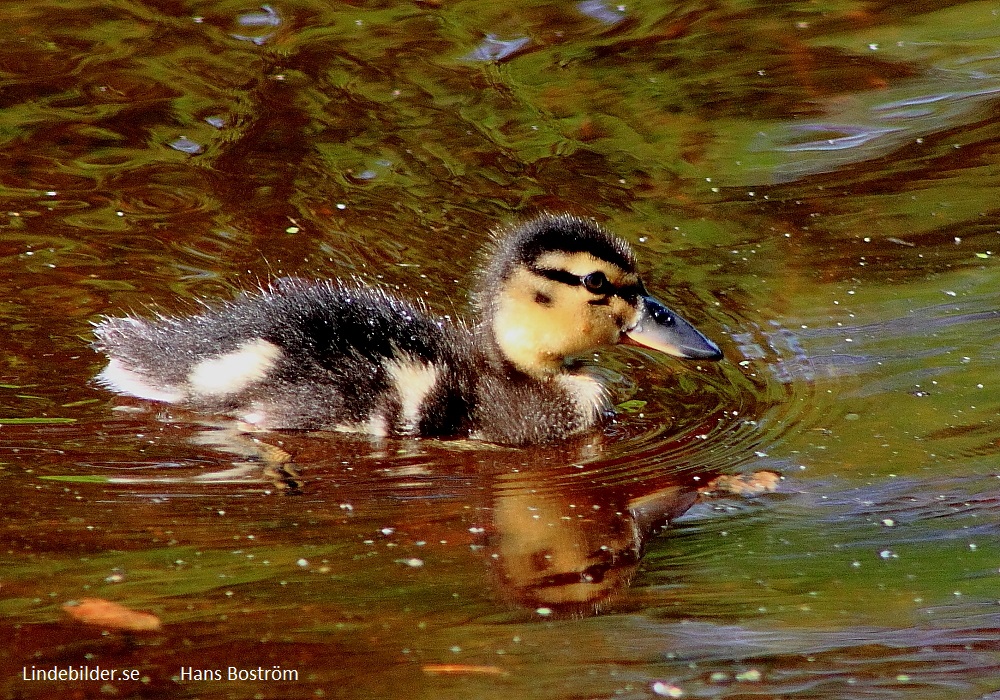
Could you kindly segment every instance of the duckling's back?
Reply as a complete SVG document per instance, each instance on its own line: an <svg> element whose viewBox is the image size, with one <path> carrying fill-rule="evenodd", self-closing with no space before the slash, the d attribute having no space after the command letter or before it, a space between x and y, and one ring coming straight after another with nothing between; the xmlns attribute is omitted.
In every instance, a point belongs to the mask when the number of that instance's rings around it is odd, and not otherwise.
<svg viewBox="0 0 1000 700"><path fill-rule="evenodd" d="M468 417L469 378L461 359L469 355L471 340L464 328L436 321L414 306L378 289L282 278L260 294L246 294L192 317L160 317L150 321L130 317L106 319L95 328L96 347L112 359L97 380L112 390L137 397L168 402L203 411L228 414L262 428L333 428L382 435L457 434Z"/></svg>

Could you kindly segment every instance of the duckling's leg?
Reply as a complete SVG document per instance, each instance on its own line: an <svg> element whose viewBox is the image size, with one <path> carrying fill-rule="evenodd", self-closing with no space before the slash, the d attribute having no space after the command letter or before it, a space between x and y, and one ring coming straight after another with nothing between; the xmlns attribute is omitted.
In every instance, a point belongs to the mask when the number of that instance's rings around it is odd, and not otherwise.
<svg viewBox="0 0 1000 700"><path fill-rule="evenodd" d="M289 495L300 493L301 489L300 476L290 454L282 448L247 434L240 427L217 423L213 423L218 429L200 432L191 438L192 442L243 458L242 464L259 470L264 480L270 482L276 489Z"/></svg>

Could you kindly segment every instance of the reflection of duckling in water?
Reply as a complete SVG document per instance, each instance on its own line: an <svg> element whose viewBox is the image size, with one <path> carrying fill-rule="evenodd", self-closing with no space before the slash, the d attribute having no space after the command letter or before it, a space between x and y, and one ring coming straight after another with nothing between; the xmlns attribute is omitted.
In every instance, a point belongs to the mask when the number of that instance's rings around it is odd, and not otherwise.
<svg viewBox="0 0 1000 700"><path fill-rule="evenodd" d="M588 350L618 343L637 344L683 358L720 360L719 348L681 318L646 293L629 246L590 221L565 215L544 215L500 236L474 296L479 317L473 328L429 317L422 308L378 290L353 284L279 279L260 294L246 294L193 317L107 318L97 325L95 346L111 358L97 380L115 392L184 406L198 411L230 415L258 428L341 429L383 435L469 436L498 443L525 444L562 438L587 430L611 413L611 403L597 374L570 364L569 358Z"/></svg>
<svg viewBox="0 0 1000 700"><path fill-rule="evenodd" d="M515 452L507 448L465 445L475 453L474 466L460 479L453 479L457 443L408 441L414 453L387 455L377 448L340 464L350 464L350 477L338 479L339 466L329 471L329 437L319 433L290 435L247 434L230 423L203 421L207 429L191 436L191 441L237 458L224 469L136 470L107 479L113 485L182 484L186 490L208 484L235 484L267 494L306 495L313 504L335 496L340 506L325 509L327 522L347 523L343 512L375 514L379 529L408 531L412 540L422 529L433 528L448 560L456 561L472 552L483 551L494 583L505 600L541 615L568 616L589 615L609 609L628 591L650 539L663 534L676 519L697 503L721 499L741 501L775 492L782 477L773 471L721 475L713 469L660 473L608 484L603 476L607 462L571 459L578 448L558 446ZM372 445L359 440L362 451ZM476 587L483 579L473 574ZM510 469L514 454L518 467Z"/></svg>
<svg viewBox="0 0 1000 700"><path fill-rule="evenodd" d="M704 482L689 478L666 479L647 486L650 490L630 496L611 488L589 485L566 493L552 487L544 478L534 479L524 473L501 476L494 491L493 530L488 542L500 586L510 600L543 614L584 615L599 611L627 589L639 565L648 539L663 530L698 501L719 498L749 499L776 491L781 477L776 472L762 471L750 474L718 475Z"/></svg>

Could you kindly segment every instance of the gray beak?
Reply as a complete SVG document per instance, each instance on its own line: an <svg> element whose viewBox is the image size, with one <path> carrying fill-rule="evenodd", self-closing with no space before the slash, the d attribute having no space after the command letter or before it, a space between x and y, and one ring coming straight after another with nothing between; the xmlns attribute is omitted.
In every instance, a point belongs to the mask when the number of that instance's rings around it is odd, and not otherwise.
<svg viewBox="0 0 1000 700"><path fill-rule="evenodd" d="M723 355L719 347L681 317L650 296L639 296L639 308L634 324L624 332L622 342L654 349L679 358L716 361L722 359Z"/></svg>

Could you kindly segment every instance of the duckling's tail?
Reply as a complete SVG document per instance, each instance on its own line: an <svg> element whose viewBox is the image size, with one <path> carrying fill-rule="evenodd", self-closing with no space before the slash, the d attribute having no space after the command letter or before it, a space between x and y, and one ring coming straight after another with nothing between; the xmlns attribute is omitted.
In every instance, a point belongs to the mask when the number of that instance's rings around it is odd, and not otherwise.
<svg viewBox="0 0 1000 700"><path fill-rule="evenodd" d="M130 317L105 318L96 326L94 332L96 340L93 344L95 350L105 353L109 358L109 364L94 378L98 383L114 392L139 398L170 403L179 403L187 397L183 387L161 373L154 372L143 359L153 352L151 327L142 320Z"/></svg>

